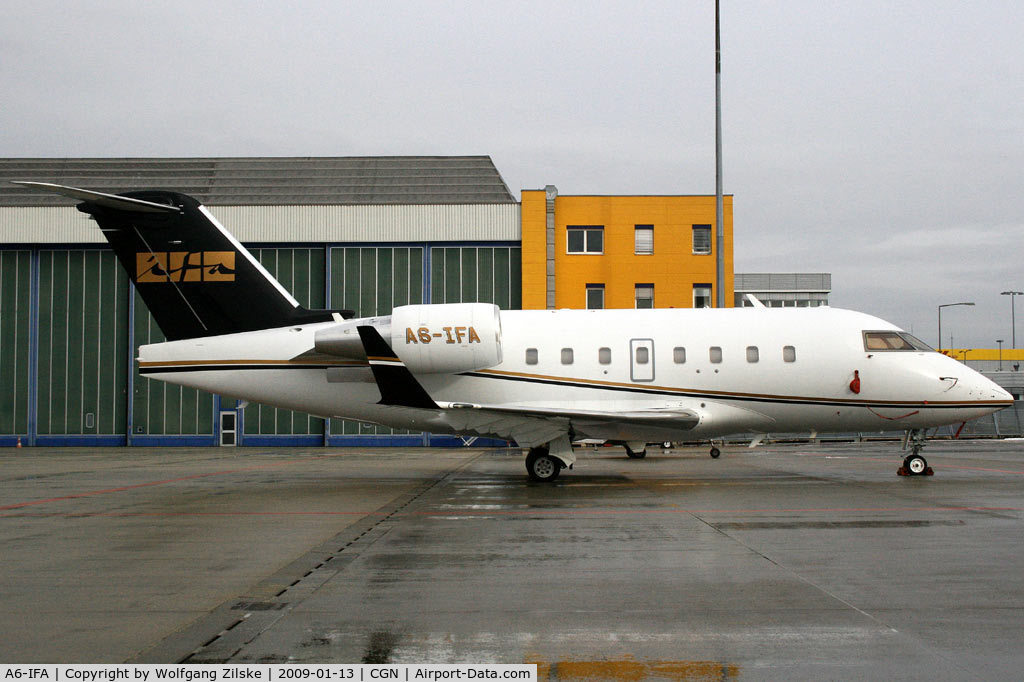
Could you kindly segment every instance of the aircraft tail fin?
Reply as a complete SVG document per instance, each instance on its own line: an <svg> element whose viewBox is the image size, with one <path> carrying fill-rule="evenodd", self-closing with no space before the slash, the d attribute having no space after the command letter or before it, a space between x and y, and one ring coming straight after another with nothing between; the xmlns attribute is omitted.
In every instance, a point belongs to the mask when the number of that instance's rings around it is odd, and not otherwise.
<svg viewBox="0 0 1024 682"><path fill-rule="evenodd" d="M45 183L19 182L18 184L71 197L82 201L76 208L94 218L168 340L209 336L333 320L338 313L344 318L353 317L352 311L313 311L303 308L217 220L208 210L192 197L174 192L154 190L129 192L115 195Z"/></svg>

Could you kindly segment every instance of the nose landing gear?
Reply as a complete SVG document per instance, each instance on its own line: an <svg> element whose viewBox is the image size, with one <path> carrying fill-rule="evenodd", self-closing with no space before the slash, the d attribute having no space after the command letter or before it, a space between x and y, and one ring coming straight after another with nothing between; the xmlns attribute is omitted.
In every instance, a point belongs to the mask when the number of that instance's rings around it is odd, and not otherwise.
<svg viewBox="0 0 1024 682"><path fill-rule="evenodd" d="M896 471L899 476L914 476L919 475L932 476L934 472L920 452L925 446L926 435L924 429L908 430L903 442L903 450L911 449L911 453L906 456L901 467Z"/></svg>

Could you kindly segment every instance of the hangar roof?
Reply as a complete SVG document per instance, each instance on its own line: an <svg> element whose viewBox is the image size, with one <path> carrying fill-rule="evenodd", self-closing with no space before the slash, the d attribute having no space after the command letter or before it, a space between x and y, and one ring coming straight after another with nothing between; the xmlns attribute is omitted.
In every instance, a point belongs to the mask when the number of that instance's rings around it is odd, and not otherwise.
<svg viewBox="0 0 1024 682"><path fill-rule="evenodd" d="M74 205L74 200L13 185L10 180L46 182L114 193L142 189L165 189L186 193L211 206L298 205L475 204L517 203L489 156L401 156L393 157L258 157L230 158L0 158L0 206L34 207Z"/></svg>

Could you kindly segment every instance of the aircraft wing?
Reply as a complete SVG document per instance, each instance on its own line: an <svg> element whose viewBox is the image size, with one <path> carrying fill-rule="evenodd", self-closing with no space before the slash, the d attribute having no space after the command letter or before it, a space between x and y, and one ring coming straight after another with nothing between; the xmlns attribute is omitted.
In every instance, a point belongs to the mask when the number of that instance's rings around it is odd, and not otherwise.
<svg viewBox="0 0 1024 682"><path fill-rule="evenodd" d="M444 409L455 410L476 410L487 413L570 420L573 424L596 423L618 423L688 430L700 423L700 415L689 410L655 408L642 410L622 411L607 411L531 406L503 405L484 405L465 403L452 403L438 402L438 406Z"/></svg>
<svg viewBox="0 0 1024 682"><path fill-rule="evenodd" d="M634 430L654 427L678 431L691 429L701 422L701 416L689 410L669 409L655 409L623 411L608 411L532 406L502 405L438 402L438 407L443 409L445 422L460 431L470 431L483 435L495 435L514 438L521 446L527 447L542 444L567 433L578 435L589 435L608 440L622 429Z"/></svg>
<svg viewBox="0 0 1024 682"><path fill-rule="evenodd" d="M630 429L655 427L676 430L688 430L700 423L700 416L687 410L638 410L621 412L507 405L486 405L463 403L437 402L437 407L443 411L443 421L456 431L512 438L525 447L542 444L565 434L586 435L607 439L623 428Z"/></svg>

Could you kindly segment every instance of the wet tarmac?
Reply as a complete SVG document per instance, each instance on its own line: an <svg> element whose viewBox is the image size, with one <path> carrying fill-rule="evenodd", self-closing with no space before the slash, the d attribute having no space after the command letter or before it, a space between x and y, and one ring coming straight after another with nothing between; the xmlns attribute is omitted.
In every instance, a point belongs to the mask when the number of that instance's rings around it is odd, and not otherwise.
<svg viewBox="0 0 1024 682"><path fill-rule="evenodd" d="M714 461L704 448L655 449L643 460L627 459L620 448L584 449L575 468L550 485L527 482L521 455L503 450L428 449L29 449L0 451L0 662L474 662L537 663L541 679L1017 679L1024 661L1024 441L944 442L931 443L925 453L936 472L933 477L898 477L897 442L729 447Z"/></svg>

